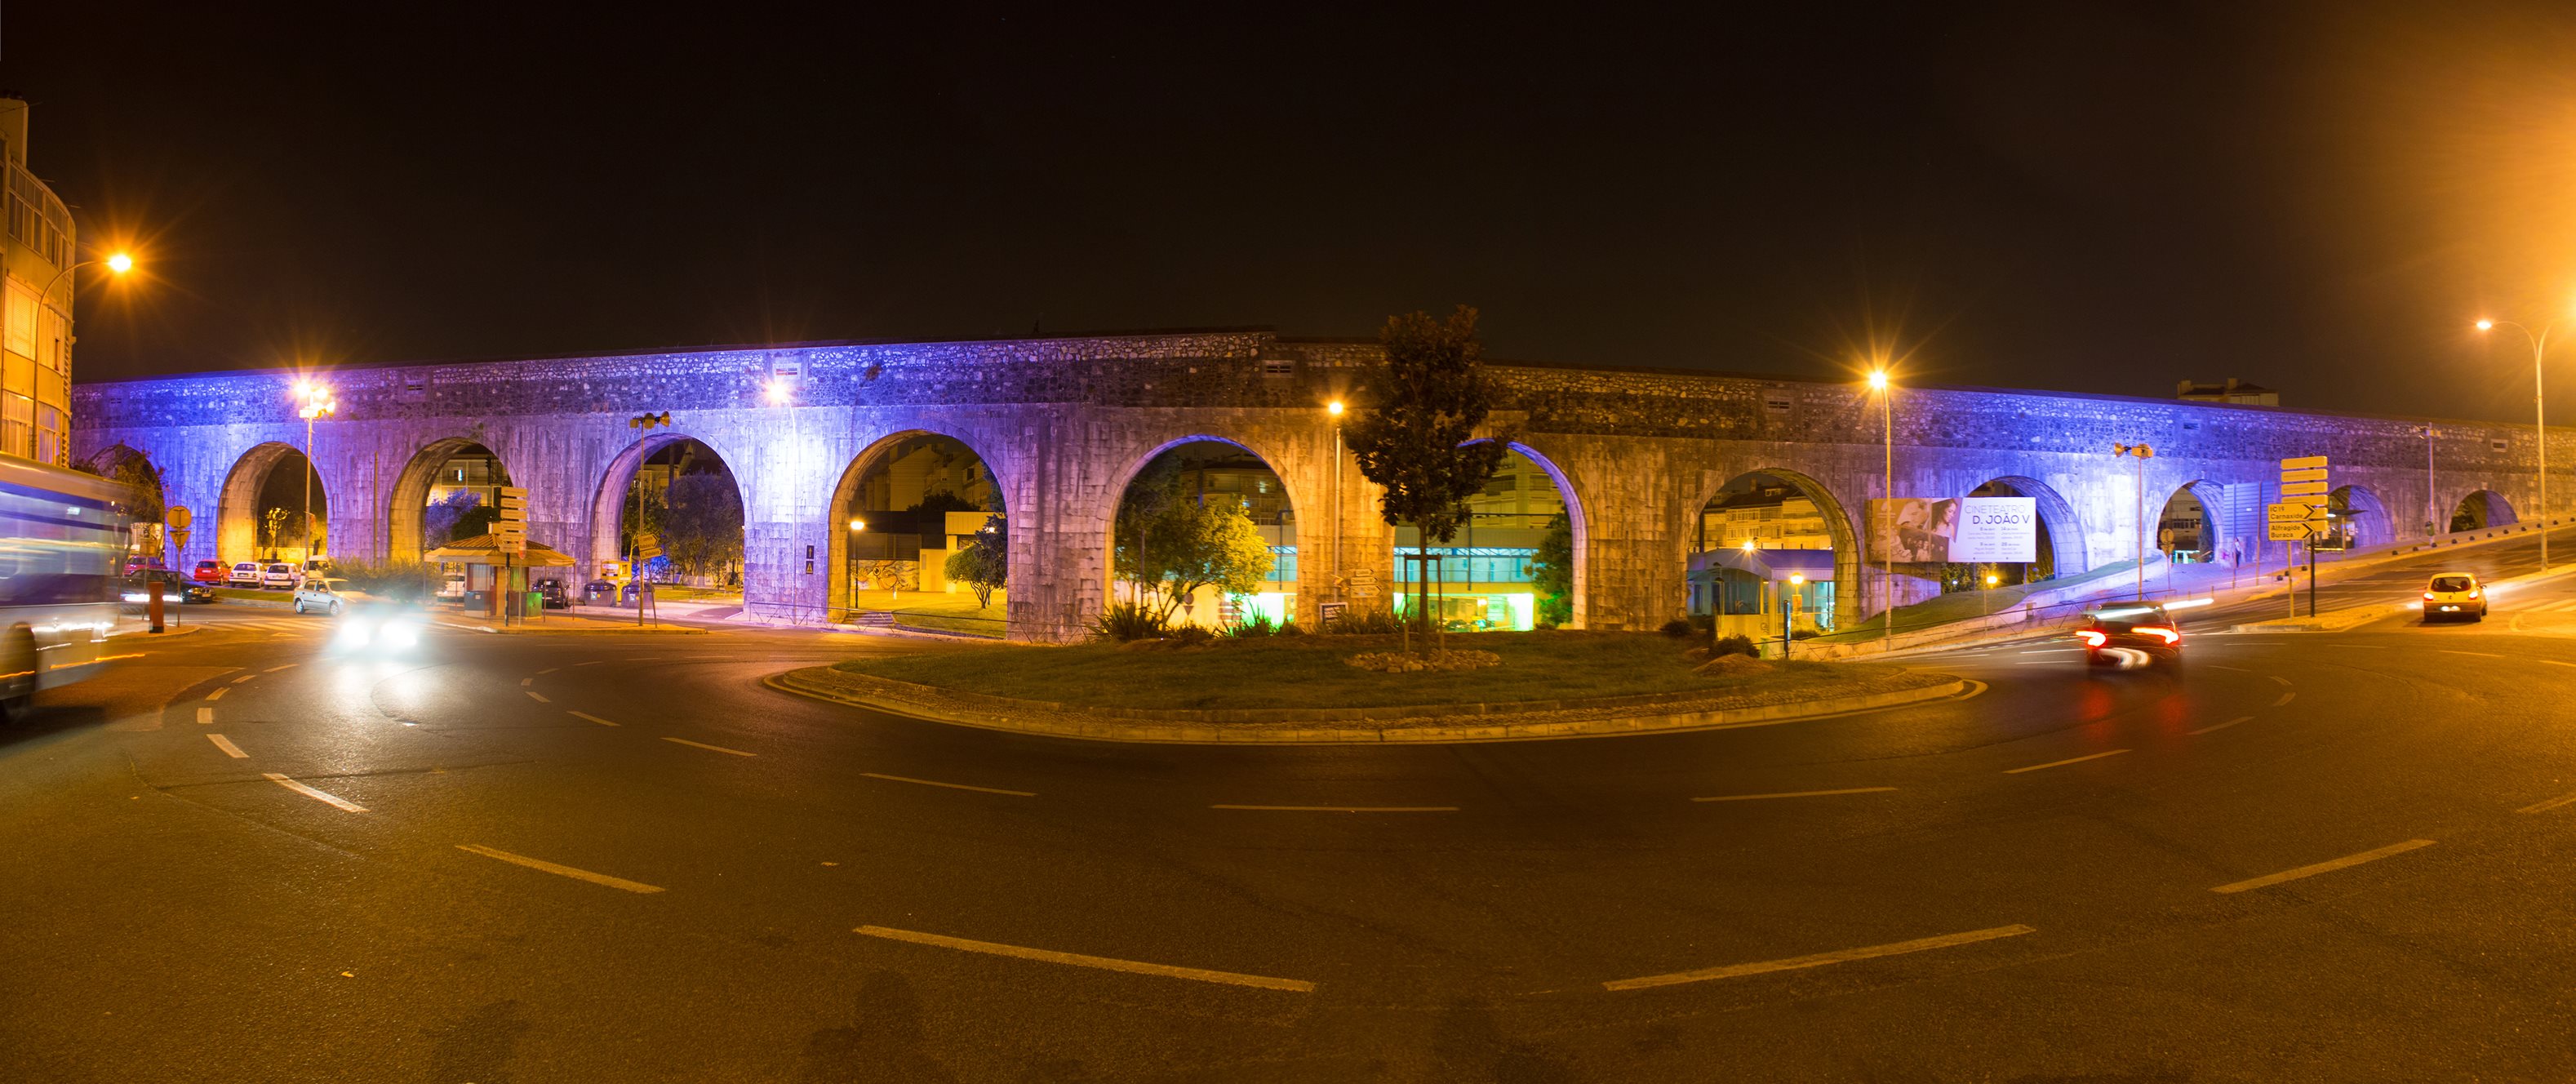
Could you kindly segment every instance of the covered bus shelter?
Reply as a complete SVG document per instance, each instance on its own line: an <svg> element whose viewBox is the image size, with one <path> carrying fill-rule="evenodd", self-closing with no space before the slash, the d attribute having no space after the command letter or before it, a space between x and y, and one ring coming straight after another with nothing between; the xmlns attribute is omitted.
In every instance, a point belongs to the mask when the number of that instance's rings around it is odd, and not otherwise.
<svg viewBox="0 0 2576 1084"><path fill-rule="evenodd" d="M425 560L441 565L464 565L467 610L492 617L527 617L542 612L542 602L532 602L528 573L531 568L567 568L575 566L573 557L535 541L524 542L524 553L504 552L494 535L486 534L452 541L425 554Z"/></svg>

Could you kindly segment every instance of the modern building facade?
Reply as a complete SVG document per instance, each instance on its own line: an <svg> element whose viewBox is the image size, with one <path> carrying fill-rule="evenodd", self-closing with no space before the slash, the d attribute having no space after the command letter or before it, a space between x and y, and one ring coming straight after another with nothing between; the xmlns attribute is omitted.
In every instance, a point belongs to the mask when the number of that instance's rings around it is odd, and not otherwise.
<svg viewBox="0 0 2576 1084"><path fill-rule="evenodd" d="M6 222L4 251L0 251L0 278L5 280L5 303L0 305L0 453L54 465L69 464L71 347L74 277L66 272L78 263L76 227L63 202L26 167L30 108L25 100L0 96L0 158L5 158Z"/></svg>

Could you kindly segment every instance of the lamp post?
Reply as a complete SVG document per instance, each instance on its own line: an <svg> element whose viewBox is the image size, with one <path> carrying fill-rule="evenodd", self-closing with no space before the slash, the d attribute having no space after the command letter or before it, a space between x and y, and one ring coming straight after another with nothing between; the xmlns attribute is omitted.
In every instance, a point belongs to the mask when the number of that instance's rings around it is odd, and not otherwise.
<svg viewBox="0 0 2576 1084"><path fill-rule="evenodd" d="M2548 530L2550 525L2546 486L2547 469L2546 460L2545 400L2543 396L2543 362L2547 341L2557 322L2552 320L2536 333L2527 326L2516 322L2481 319L2474 324L2480 332L2490 331L2499 324L2516 328L2525 334L2533 349L2535 392L2535 430L2537 446L2538 494L2540 529L2540 561L2542 573L2548 570Z"/></svg>
<svg viewBox="0 0 2576 1084"><path fill-rule="evenodd" d="M1892 522L1894 516L1892 478L1892 402L1893 392L1889 376L1885 369L1872 369L1868 376L1868 385L1880 398L1882 405L1883 435L1883 497L1890 502L1886 507ZM1885 628L1884 639L1892 649L1894 600L1893 591L1892 552L1882 551L1881 590ZM1873 521L1872 534L1876 533Z"/></svg>
<svg viewBox="0 0 2576 1084"><path fill-rule="evenodd" d="M299 379L293 387L298 406L298 414L305 424L304 454L306 459L302 518L301 522L305 529L305 563L309 566L313 556L313 526L310 508L312 479L316 471L312 454L314 423L318 418L333 416L336 411L336 399L325 386L311 380Z"/></svg>
<svg viewBox="0 0 2576 1084"><path fill-rule="evenodd" d="M2425 517L2425 530L2429 538L2439 533L2438 500L2435 479L2434 442L2437 430L2430 426L2423 426L2420 433L2426 438L2427 458L2427 507Z"/></svg>
<svg viewBox="0 0 2576 1084"><path fill-rule="evenodd" d="M635 480L631 484L635 491L635 518L628 531L629 545L626 553L631 577L639 578L633 570L637 568L644 523L642 500L643 495L642 472L648 458L642 446L645 436L656 427L668 428L672 423L670 412L664 411L658 414L647 413L630 418L630 428L638 431L639 461Z"/></svg>
<svg viewBox="0 0 2576 1084"><path fill-rule="evenodd" d="M1783 613L1783 646L1782 657L1785 661L1790 655L1794 641L1793 623L1800 591L1806 582L1803 573L1793 572L1789 579L1789 592L1784 600Z"/></svg>
<svg viewBox="0 0 2576 1084"><path fill-rule="evenodd" d="M128 253L118 252L103 258L81 261L62 268L47 284L36 300L37 308L41 308L52 289L79 268L96 264L104 264L112 274L120 276L129 272L135 264Z"/></svg>
<svg viewBox="0 0 2576 1084"><path fill-rule="evenodd" d="M1999 575L1989 572L1984 575L1983 580L1985 590L1981 595L1981 609L1985 615L1991 615L1991 592L1999 585Z"/></svg>
<svg viewBox="0 0 2576 1084"><path fill-rule="evenodd" d="M2146 460L2153 457L2153 449L2144 443L2132 445L2115 443L2114 450L2116 456L2133 456L2137 458L2136 484L2137 516L2139 551L2137 555L2137 599L2144 600L2143 578L2147 552L2147 531L2144 510L2143 468Z"/></svg>
<svg viewBox="0 0 2576 1084"><path fill-rule="evenodd" d="M1346 604L1340 556L1342 533L1342 467L1343 436L1340 420L1346 409L1343 401L1336 399L1327 403L1326 412L1332 420L1334 445L1331 462L1330 509L1331 534L1329 571L1334 587L1334 602Z"/></svg>

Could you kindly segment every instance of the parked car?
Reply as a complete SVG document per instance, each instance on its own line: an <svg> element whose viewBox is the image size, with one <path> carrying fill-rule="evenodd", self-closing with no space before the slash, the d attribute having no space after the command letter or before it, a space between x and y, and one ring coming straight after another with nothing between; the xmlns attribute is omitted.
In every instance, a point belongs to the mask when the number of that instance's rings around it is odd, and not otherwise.
<svg viewBox="0 0 2576 1084"><path fill-rule="evenodd" d="M241 562L232 565L229 579L232 586L246 588L259 588L263 581L262 566L257 562Z"/></svg>
<svg viewBox="0 0 2576 1084"><path fill-rule="evenodd" d="M197 562L193 574L193 579L200 584L222 584L228 581L228 570L221 562L209 559Z"/></svg>
<svg viewBox="0 0 2576 1084"><path fill-rule="evenodd" d="M262 586L274 589L286 589L295 587L302 575L296 565L285 562L271 562L262 569Z"/></svg>
<svg viewBox="0 0 2576 1084"><path fill-rule="evenodd" d="M440 598L453 599L462 599L467 593L467 575L462 569L451 567L445 572L441 588L438 593Z"/></svg>
<svg viewBox="0 0 2576 1084"><path fill-rule="evenodd" d="M326 558L317 557L304 560L302 567L303 573L308 576L325 574L330 566L330 561Z"/></svg>
<svg viewBox="0 0 2576 1084"><path fill-rule="evenodd" d="M160 565L157 560L140 556L129 556L125 564L125 574L130 575L153 570L161 570L164 566Z"/></svg>
<svg viewBox="0 0 2576 1084"><path fill-rule="evenodd" d="M301 614L310 611L319 611L337 616L345 612L350 602L361 597L353 590L345 579L314 576L305 578L296 588L293 598L293 606L296 613Z"/></svg>
<svg viewBox="0 0 2576 1084"><path fill-rule="evenodd" d="M571 602L568 593L562 581L555 579L547 579L536 582L535 588L542 598L544 607L550 609L570 608Z"/></svg>

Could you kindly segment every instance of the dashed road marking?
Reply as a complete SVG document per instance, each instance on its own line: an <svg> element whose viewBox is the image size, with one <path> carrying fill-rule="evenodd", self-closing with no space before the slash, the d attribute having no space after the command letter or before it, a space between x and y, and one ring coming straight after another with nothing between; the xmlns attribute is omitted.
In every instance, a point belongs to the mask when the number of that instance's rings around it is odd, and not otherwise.
<svg viewBox="0 0 2576 1084"><path fill-rule="evenodd" d="M2285 687L2289 686L2293 683L2289 679L2276 675L2270 675L2270 680Z"/></svg>
<svg viewBox="0 0 2576 1084"><path fill-rule="evenodd" d="M521 679L520 686L525 687L533 684L533 677L529 677Z"/></svg>
<svg viewBox="0 0 2576 1084"><path fill-rule="evenodd" d="M957 938L934 934L875 926L860 926L853 933L888 940L1012 958L1136 974L1309 994L1317 988L1313 982L1216 970L1158 964Z"/></svg>
<svg viewBox="0 0 2576 1084"><path fill-rule="evenodd" d="M1377 807L1288 805L1213 804L1208 808L1222 810L1359 813L1390 813L1457 812L1459 807L1449 806L1401 806Z"/></svg>
<svg viewBox="0 0 2576 1084"><path fill-rule="evenodd" d="M2342 869L2432 845L2436 841L2416 839L2319 863L2215 887L2210 890L2215 893L2229 894L2252 890Z"/></svg>
<svg viewBox="0 0 2576 1084"><path fill-rule="evenodd" d="M528 696L540 703L551 703L550 699L543 695L532 690L523 690Z"/></svg>
<svg viewBox="0 0 2576 1084"><path fill-rule="evenodd" d="M232 680L232 684L240 684L256 678L260 674L245 674Z"/></svg>
<svg viewBox="0 0 2576 1084"><path fill-rule="evenodd" d="M361 813L368 812L366 808L277 773L263 773L264 778L290 790L349 812Z"/></svg>
<svg viewBox="0 0 2576 1084"><path fill-rule="evenodd" d="M2212 664L2202 664L2209 669L2214 669L2240 673L2253 673L2254 671L2241 668Z"/></svg>
<svg viewBox="0 0 2576 1084"><path fill-rule="evenodd" d="M459 844L458 849L525 867L639 894L651 894L665 892L664 888L516 854L481 845Z"/></svg>
<svg viewBox="0 0 2576 1084"><path fill-rule="evenodd" d="M2250 721L2255 717L2238 717L2227 722L2189 731L2187 735L2201 735L2235 726Z"/></svg>
<svg viewBox="0 0 2576 1084"><path fill-rule="evenodd" d="M555 667L551 667L537 672L538 676L541 676L555 672L561 668Z"/></svg>
<svg viewBox="0 0 2576 1084"><path fill-rule="evenodd" d="M1893 792L1898 788L1882 786L1876 787L1851 788L1807 791L1697 797L1690 799L1695 802L1723 802L1812 797Z"/></svg>
<svg viewBox="0 0 2576 1084"><path fill-rule="evenodd" d="M2295 691L2284 692L2271 706L2278 707L2285 706L2293 700L2297 694Z"/></svg>
<svg viewBox="0 0 2576 1084"><path fill-rule="evenodd" d="M201 725L211 725L214 721L214 708L201 706L196 709L196 722Z"/></svg>
<svg viewBox="0 0 2576 1084"><path fill-rule="evenodd" d="M1802 969L1951 947L2035 933L2034 927L2019 924L1797 957L1604 982L1601 986L1612 992L1699 982Z"/></svg>
<svg viewBox="0 0 2576 1084"><path fill-rule="evenodd" d="M913 784L1013 796L1035 797L1036 793L1022 791L945 782L877 773L860 773L865 777Z"/></svg>
<svg viewBox="0 0 2576 1084"><path fill-rule="evenodd" d="M2520 814L2529 814L2547 811L2576 803L2576 794L2571 794L2539 802L2514 811Z"/></svg>
<svg viewBox="0 0 2576 1084"><path fill-rule="evenodd" d="M288 663L279 666L268 668L264 673L276 673L293 667L298 664L292 663Z"/></svg>
<svg viewBox="0 0 2576 1084"><path fill-rule="evenodd" d="M2117 749L2094 754L2046 763L2005 770L2003 774L2017 774L2089 761L2126 753L2130 749Z"/></svg>
<svg viewBox="0 0 2576 1084"><path fill-rule="evenodd" d="M744 757L754 757L754 753L672 737L664 736L660 740L702 749Z"/></svg>
<svg viewBox="0 0 2576 1084"><path fill-rule="evenodd" d="M2488 658L2503 658L2508 657L2501 654L2481 652L2446 649L2440 649L2441 653Z"/></svg>
<svg viewBox="0 0 2576 1084"><path fill-rule="evenodd" d="M576 717L605 726L615 727L621 725L611 721L579 711L569 711L568 713Z"/></svg>
<svg viewBox="0 0 2576 1084"><path fill-rule="evenodd" d="M211 733L207 735L211 742L230 757L237 759L246 759L247 755L223 735L218 733Z"/></svg>
<svg viewBox="0 0 2576 1084"><path fill-rule="evenodd" d="M209 701L218 700L222 698L229 690L230 686L219 686L208 693L205 698Z"/></svg>

